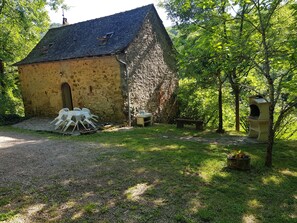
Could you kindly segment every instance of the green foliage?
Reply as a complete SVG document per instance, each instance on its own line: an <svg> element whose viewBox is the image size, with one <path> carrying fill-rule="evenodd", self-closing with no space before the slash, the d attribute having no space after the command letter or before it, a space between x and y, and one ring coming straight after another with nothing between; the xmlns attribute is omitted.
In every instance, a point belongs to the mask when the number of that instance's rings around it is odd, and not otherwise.
<svg viewBox="0 0 297 223"><path fill-rule="evenodd" d="M243 91L243 85L246 84L246 77L248 72L251 68L251 64L243 54L243 48L246 56L250 54L250 48L247 39L250 32L244 25L242 18L248 7L242 6L237 15L230 14L231 4L229 1L219 1L215 2L203 1L190 1L176 0L174 1L163 1L163 5L171 17L179 24L175 27L179 32L173 32L171 28L171 34L175 34L174 42L179 53L179 62L180 74L182 78L195 78L197 81L197 85L206 89L215 87L220 90L228 92L230 87L232 88L232 96L227 93L223 94L223 101L227 101L228 105L223 105L224 109L223 118L225 125L230 125L229 120L232 115L233 119L235 113L239 115L238 107L233 102L231 105L230 101L235 101L238 105L240 102L239 94ZM221 107L221 100L218 95L218 104L217 108ZM226 86L226 80L231 84ZM232 111L231 107L235 108L236 112ZM238 128L239 123L236 118ZM227 116L227 122L224 121Z"/></svg>
<svg viewBox="0 0 297 223"><path fill-rule="evenodd" d="M297 44L296 38L297 30L297 21L295 7L296 9L296 3L292 1L251 1L253 8L250 14L246 16L246 21L256 28L251 36L251 40L257 40L258 47L253 48L253 52L254 56L250 59L255 66L255 70L262 79L265 85L261 91L266 91L265 95L271 103L269 119L272 124L269 127L269 143L267 147L267 157L265 165L272 166L272 147L274 137L289 137L295 134L296 125L294 120L296 120L296 113L293 112L297 103L297 96L296 87L297 66L296 68L297 58L297 52L296 48Z"/></svg>
<svg viewBox="0 0 297 223"><path fill-rule="evenodd" d="M18 74L16 70L11 67L7 66L3 75L0 75L1 81L3 83L0 87L0 115L13 114L23 116L24 114L23 104L20 91L18 85Z"/></svg>
<svg viewBox="0 0 297 223"><path fill-rule="evenodd" d="M0 114L0 126L5 125L11 125L19 122L23 120L25 119L23 118L25 117L14 114L11 114L3 115Z"/></svg>
<svg viewBox="0 0 297 223"><path fill-rule="evenodd" d="M218 125L218 104L217 97L218 93L217 90L206 85L202 86L198 83L196 79L192 78L184 78L179 81L179 88L178 97L180 112L180 117L186 117L203 120L206 125L210 128L216 128ZM235 116L233 106L234 108L233 95L232 90L230 86L226 85L223 91L223 108L224 112L223 117L224 123L227 128L234 128L234 120ZM247 117L249 113L248 96L248 92L242 91L241 108L241 117L242 115L241 125L246 133L248 130Z"/></svg>
<svg viewBox="0 0 297 223"><path fill-rule="evenodd" d="M10 211L6 213L0 213L0 221L3 221L8 220L15 216L17 213L16 211Z"/></svg>
<svg viewBox="0 0 297 223"><path fill-rule="evenodd" d="M59 6L63 4L63 0L36 0L32 1L24 0L1 0L0 3L0 76L0 114L17 114L22 115L24 114L21 96L19 91L17 71L14 68L12 64L24 58L28 54L41 38L41 34L47 30L49 26L49 17L46 8L47 5L56 10Z"/></svg>
<svg viewBox="0 0 297 223"><path fill-rule="evenodd" d="M98 205L94 203L91 203L87 204L87 205L83 207L83 209L86 213L91 214L95 212Z"/></svg>
<svg viewBox="0 0 297 223"><path fill-rule="evenodd" d="M161 5L167 10L169 17L178 24L175 28L178 32L171 30L176 47L179 52L179 65L182 78L193 78L197 80L196 87L199 92L201 87L212 92L213 84L217 83L214 75L217 71L221 71L221 79L228 76L229 86L224 85L225 92L223 96L229 98L224 100L228 105L224 105L224 115L227 119L226 125L229 125L228 121L233 113L229 106L233 106L230 101L234 100L227 92L230 86L232 88L232 95L240 94L239 100L244 101L249 95L260 94L270 98L274 112L274 120L273 130L277 137L284 137L294 134L296 113L293 111L297 103L296 83L297 41L296 37L297 33L297 9L295 1L283 1L279 0L265 1L212 1L164 0ZM247 132L247 124L245 118L248 114L246 102L240 109L241 123ZM192 101L195 94L192 89L193 94ZM187 107L186 111L191 109Z"/></svg>
<svg viewBox="0 0 297 223"><path fill-rule="evenodd" d="M284 118L283 118L279 128L276 132L276 138L283 139L287 139L285 140L292 139L297 139L297 111L295 108L291 113Z"/></svg>
<svg viewBox="0 0 297 223"><path fill-rule="evenodd" d="M205 124L214 127L217 123L216 116L217 118L217 99L216 101L217 92L212 89L207 89L197 86L196 80L192 78L193 79L184 79L180 80L179 85L179 90L178 97L181 114L180 112L181 117L193 118L194 119L203 120Z"/></svg>
<svg viewBox="0 0 297 223"><path fill-rule="evenodd" d="M40 33L44 32L48 28L49 24L49 18L46 9L45 10L46 2L44 1L36 1L32 2L25 0L2 0L2 9L0 12L0 31L0 45L1 43L0 57L2 60L10 65L10 64L19 60L23 58L32 48L37 42L40 38Z"/></svg>
<svg viewBox="0 0 297 223"><path fill-rule="evenodd" d="M224 77L227 76L234 93L236 113L236 129L239 130L239 98L243 90L251 89L268 98L271 104L269 110L268 144L266 150L265 166L272 167L272 150L276 136L283 137L290 137L296 133L295 124L296 116L294 112L297 102L296 78L297 74L297 42L296 38L297 32L297 7L295 1L272 0L268 1L237 1L233 2L228 0L218 1L207 1L167 0L162 3L172 18L181 24L177 27L182 35L177 36L180 40L176 42L181 53L180 63L181 71L187 77L198 77L203 85L205 77L217 77L217 83L219 87L219 105L221 105L221 91ZM219 106L219 130L222 129L222 106ZM248 84L248 78L253 85L242 88ZM215 82L215 78L209 80ZM243 122L245 129L247 124Z"/></svg>

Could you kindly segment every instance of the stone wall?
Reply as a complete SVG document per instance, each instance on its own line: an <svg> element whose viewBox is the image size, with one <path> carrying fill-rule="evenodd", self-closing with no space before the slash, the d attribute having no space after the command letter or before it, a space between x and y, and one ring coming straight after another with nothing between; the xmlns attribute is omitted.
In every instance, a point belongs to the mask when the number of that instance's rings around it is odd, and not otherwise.
<svg viewBox="0 0 297 223"><path fill-rule="evenodd" d="M125 59L128 65L129 76L129 84L131 103L131 110L134 117L138 111L143 109L149 112L153 113L156 122L171 122L177 113L177 107L175 93L178 86L178 82L175 55L170 39L162 23L157 14L152 12L147 16L146 20L137 36L127 49Z"/></svg>
<svg viewBox="0 0 297 223"><path fill-rule="evenodd" d="M123 113L124 100L122 96L120 70L120 66L114 55L106 57L98 57L81 59L77 59L46 63L42 63L27 65L23 65L19 67L22 93L25 107L25 112L27 116L55 116L63 106L61 89L61 85L66 82L70 85L72 94L73 107L88 107L93 113L98 115L102 121L122 121L126 120Z"/></svg>

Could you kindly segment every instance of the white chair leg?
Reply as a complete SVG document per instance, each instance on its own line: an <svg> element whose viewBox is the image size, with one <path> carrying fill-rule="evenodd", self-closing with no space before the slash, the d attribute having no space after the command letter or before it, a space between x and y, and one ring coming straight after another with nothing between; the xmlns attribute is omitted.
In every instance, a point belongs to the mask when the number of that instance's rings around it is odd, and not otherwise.
<svg viewBox="0 0 297 223"><path fill-rule="evenodd" d="M66 122L61 120L54 125L56 125L55 130L56 130L62 126L63 126L62 129L64 126L64 122Z"/></svg>
<svg viewBox="0 0 297 223"><path fill-rule="evenodd" d="M83 121L80 121L80 122L85 129L87 129L84 124Z"/></svg>
<svg viewBox="0 0 297 223"><path fill-rule="evenodd" d="M65 132L72 123L75 123L73 121L69 121L67 124L67 126L66 124L63 130Z"/></svg>
<svg viewBox="0 0 297 223"><path fill-rule="evenodd" d="M56 118L49 123L52 124L59 119Z"/></svg>
<svg viewBox="0 0 297 223"><path fill-rule="evenodd" d="M77 126L77 130L79 130L78 123L78 122L76 122L73 129L72 130L72 134Z"/></svg>
<svg viewBox="0 0 297 223"><path fill-rule="evenodd" d="M86 122L87 122L88 125L91 125L95 130L96 128L96 126L88 119L83 120Z"/></svg>

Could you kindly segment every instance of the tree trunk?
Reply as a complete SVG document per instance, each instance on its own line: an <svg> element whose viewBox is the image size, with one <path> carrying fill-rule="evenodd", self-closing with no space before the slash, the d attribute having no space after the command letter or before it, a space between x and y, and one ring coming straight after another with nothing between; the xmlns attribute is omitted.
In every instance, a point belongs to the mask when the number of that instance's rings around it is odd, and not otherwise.
<svg viewBox="0 0 297 223"><path fill-rule="evenodd" d="M264 57L263 70L263 74L267 80L267 83L269 91L269 99L271 104L269 108L269 119L268 140L268 144L266 150L265 166L270 167L272 167L272 153L274 141L275 134L274 133L274 117L275 101L275 97L274 80L270 72L271 67L270 62L270 51L269 46L267 42L268 39L266 35L266 26L263 21L260 15L261 15L260 9L258 6L257 9L259 13L261 34L262 38L263 50Z"/></svg>
<svg viewBox="0 0 297 223"><path fill-rule="evenodd" d="M272 167L272 153L274 141L274 134L273 127L272 127L271 126L270 122L272 121L270 119L269 122L269 127L268 140L268 144L266 150L265 166L268 167ZM272 125L273 126L273 123Z"/></svg>
<svg viewBox="0 0 297 223"><path fill-rule="evenodd" d="M3 96L5 93L5 89L4 74L4 64L3 60L0 59L0 91Z"/></svg>
<svg viewBox="0 0 297 223"><path fill-rule="evenodd" d="M240 131L240 105L239 101L240 97L240 86L238 82L236 72L237 72L236 68L233 68L231 72L228 75L229 82L233 91L234 95L235 115L235 129L236 131Z"/></svg>
<svg viewBox="0 0 297 223"><path fill-rule="evenodd" d="M3 60L0 59L0 74L3 74L4 72L4 65Z"/></svg>
<svg viewBox="0 0 297 223"><path fill-rule="evenodd" d="M233 90L234 90L235 100L235 119L236 127L236 131L240 131L240 91L238 85L235 86Z"/></svg>
<svg viewBox="0 0 297 223"><path fill-rule="evenodd" d="M219 122L218 129L215 131L218 133L224 133L223 124L223 110L222 105L223 107L222 94L222 82L219 77L219 81L218 96L218 101L219 117Z"/></svg>
<svg viewBox="0 0 297 223"><path fill-rule="evenodd" d="M271 104L269 108L269 120L268 139L268 144L266 149L266 153L265 166L270 167L272 167L272 153L274 142L275 135L274 126L274 117L275 103L274 92L274 88L273 83L270 83L270 92L269 97Z"/></svg>

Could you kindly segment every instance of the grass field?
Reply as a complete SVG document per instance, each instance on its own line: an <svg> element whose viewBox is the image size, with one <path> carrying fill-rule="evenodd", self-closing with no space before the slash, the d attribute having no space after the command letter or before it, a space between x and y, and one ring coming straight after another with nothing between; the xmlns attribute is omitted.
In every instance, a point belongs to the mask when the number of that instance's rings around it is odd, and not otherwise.
<svg viewBox="0 0 297 223"><path fill-rule="evenodd" d="M253 143L239 143L243 135L232 132L223 135L219 135L210 131L198 132L191 129L178 129L170 125L155 125L147 128L136 128L126 131L102 132L96 134L73 137L46 133L24 132L33 135L51 140L65 140L92 143L101 147L94 146L95 161L89 165L95 166L93 178L88 182L100 181L100 185L89 185L88 191L92 193L92 199L77 201L83 191L78 190L76 195L70 194L68 187L60 185L48 185L46 194L42 193L35 193L34 197L23 201L23 193L29 193L18 186L12 188L0 187L0 221L12 219L25 208L38 202L47 204L47 219L39 218L40 222L178 222L224 222L228 223L237 222L267 222L272 223L297 222L297 141L277 141L274 148L273 161L273 169L264 168L265 144ZM248 153L252 160L252 167L250 171L242 171L230 170L226 168L226 156L232 149L239 149ZM72 204L71 214L58 215L62 206L66 204ZM1 131L17 131L8 127L0 127ZM9 210L8 205L18 208Z"/></svg>

